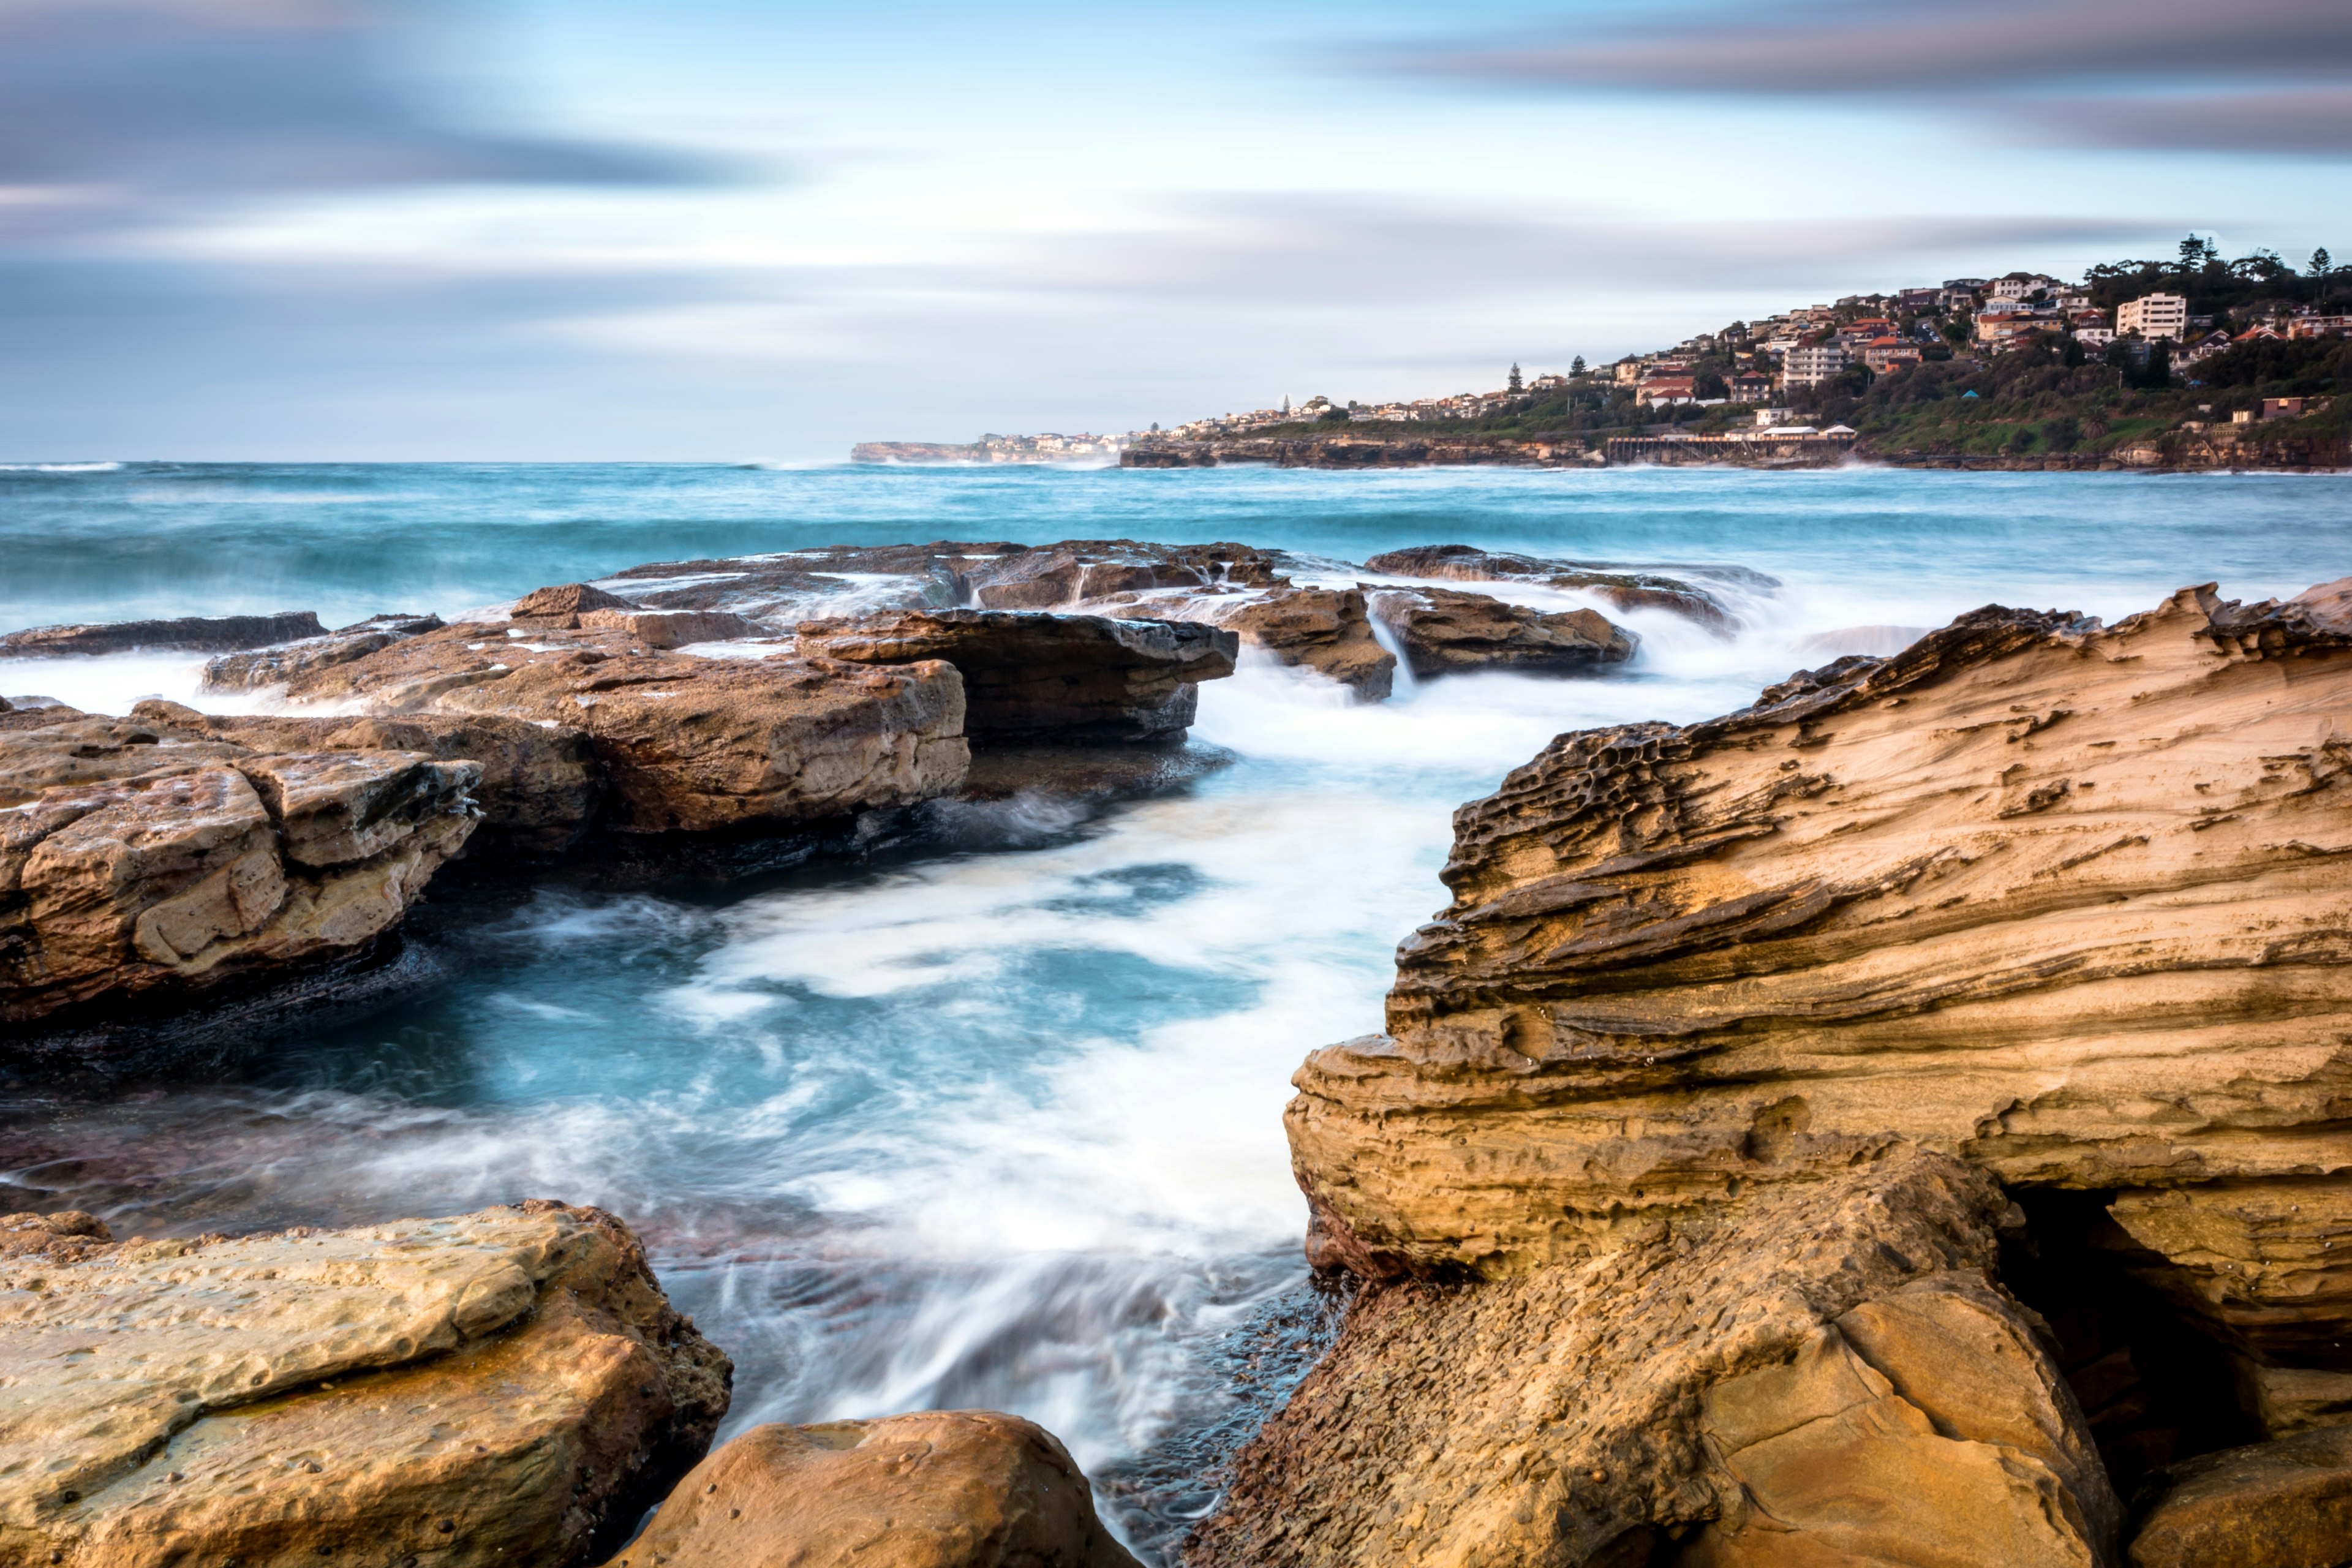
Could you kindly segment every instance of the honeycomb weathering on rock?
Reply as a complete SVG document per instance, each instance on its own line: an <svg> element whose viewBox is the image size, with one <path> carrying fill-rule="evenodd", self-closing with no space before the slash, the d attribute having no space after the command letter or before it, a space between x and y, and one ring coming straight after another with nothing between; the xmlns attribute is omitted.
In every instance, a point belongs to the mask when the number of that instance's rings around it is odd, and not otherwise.
<svg viewBox="0 0 2352 1568"><path fill-rule="evenodd" d="M2241 606L2195 588L2110 627L2081 616L1985 608L1887 659L1852 658L1769 689L1753 708L1691 727L1648 723L1566 735L1457 816L1449 909L1402 945L1386 1037L1332 1047L1308 1059L1288 1116L1296 1164L1332 1254L1379 1269L1500 1271L1579 1255L1653 1217L1702 1214L1757 1183L1811 1178L1895 1144L1943 1150L1982 1163L2006 1183L2126 1189L2327 1175L2352 1167L2344 1111L2352 1079L2352 620L2336 584L2287 603Z"/></svg>

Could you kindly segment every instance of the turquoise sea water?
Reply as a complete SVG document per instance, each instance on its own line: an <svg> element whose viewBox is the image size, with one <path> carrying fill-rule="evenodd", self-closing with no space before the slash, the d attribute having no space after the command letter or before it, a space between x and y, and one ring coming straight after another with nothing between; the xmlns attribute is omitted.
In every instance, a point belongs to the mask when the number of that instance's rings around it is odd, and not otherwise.
<svg viewBox="0 0 2352 1568"><path fill-rule="evenodd" d="M2352 479L2329 477L2152 477L1672 471L1319 473L603 467L123 466L0 469L0 629L68 620L310 607L332 626L387 609L457 612L646 561L904 540L1232 539L1349 561L1406 544L1453 542L1637 564L1735 562L1781 582L1739 605L1746 629L1727 642L1663 616L1623 616L1645 639L1631 668L1593 679L1479 677L1409 688L1378 707L1268 668L1203 688L1198 734L1238 760L1184 792L1088 814L1034 801L940 814L936 836L875 863L814 865L752 883L610 888L562 877L519 899L436 904L419 922L441 977L366 1019L295 1033L236 1080L85 1100L19 1093L0 1110L0 1207L90 1207L127 1235L364 1221L545 1195L607 1205L645 1231L670 1290L740 1363L733 1429L755 1422L991 1405L1044 1420L1121 1494L1119 1519L1147 1549L1211 1499L1198 1468L1273 1369L1248 1365L1268 1324L1308 1310L1279 1118L1290 1071L1316 1046L1377 1028L1394 943L1436 907L1450 813L1563 730L1640 718L1704 718L1880 627L1927 627L1990 600L2121 616L2194 582L2259 598L2352 573ZM105 711L149 694L192 697L201 660L146 653L97 660L0 661L0 694L37 691Z"/></svg>

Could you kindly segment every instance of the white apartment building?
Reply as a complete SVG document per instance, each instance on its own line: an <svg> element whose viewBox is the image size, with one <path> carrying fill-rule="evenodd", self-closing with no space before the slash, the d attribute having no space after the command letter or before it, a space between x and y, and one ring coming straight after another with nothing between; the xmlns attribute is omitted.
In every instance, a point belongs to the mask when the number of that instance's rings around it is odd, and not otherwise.
<svg viewBox="0 0 2352 1568"><path fill-rule="evenodd" d="M2021 300L2034 292L2047 290L2055 287L2055 280L2041 275L2032 275L2024 277L2005 278L1992 281L1990 289L1990 296L1996 299Z"/></svg>
<svg viewBox="0 0 2352 1568"><path fill-rule="evenodd" d="M1811 386L1832 378L1842 372L1849 363L1848 351L1832 342L1808 347L1792 347L1784 357L1783 369L1785 384L1793 386Z"/></svg>
<svg viewBox="0 0 2352 1568"><path fill-rule="evenodd" d="M2116 331L2120 334L2137 333L2147 340L2168 338L2178 341L2186 335L2188 312L2186 298L2177 294L2157 293L2122 303L2116 310Z"/></svg>

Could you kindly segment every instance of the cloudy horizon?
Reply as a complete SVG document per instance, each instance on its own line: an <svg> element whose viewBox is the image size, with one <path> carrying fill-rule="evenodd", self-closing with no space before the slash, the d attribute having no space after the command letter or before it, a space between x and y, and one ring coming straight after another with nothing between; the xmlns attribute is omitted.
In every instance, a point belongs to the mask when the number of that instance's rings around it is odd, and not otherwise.
<svg viewBox="0 0 2352 1568"><path fill-rule="evenodd" d="M1497 5L1478 16L1404 4L1113 14L1066 5L877 6L855 15L719 0L364 4L358 0L0 0L0 340L10 343L0 458L828 460L859 439L971 439L983 430L1125 429L1316 394L1375 400L1496 385L1507 364L1565 370L1798 303L2019 266L2074 276L2097 260L2168 253L2193 228L2232 254L2352 248L2330 226L2352 188L2352 15L2306 0L2249 0L2222 16L2169 0L1790 5L1768 14L1705 1Z"/></svg>

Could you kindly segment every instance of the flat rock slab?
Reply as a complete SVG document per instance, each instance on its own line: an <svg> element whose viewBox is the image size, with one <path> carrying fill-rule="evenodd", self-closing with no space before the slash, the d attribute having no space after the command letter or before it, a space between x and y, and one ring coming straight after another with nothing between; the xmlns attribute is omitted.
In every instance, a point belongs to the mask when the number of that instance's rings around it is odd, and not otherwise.
<svg viewBox="0 0 2352 1568"><path fill-rule="evenodd" d="M1548 613L1476 594L1437 588L1399 589L1374 589L1369 595L1370 614L1396 635L1414 676L1421 679L1488 671L1546 675L1586 674L1631 659L1639 643L1633 635L1590 609Z"/></svg>
<svg viewBox="0 0 2352 1568"><path fill-rule="evenodd" d="M100 655L146 648L219 652L253 648L324 636L327 631L311 611L220 617L192 617L50 626L20 631L0 637L0 657L49 657L71 655Z"/></svg>
<svg viewBox="0 0 2352 1568"><path fill-rule="evenodd" d="M1735 565L1683 568L1685 576L1597 563L1542 558L1455 544L1414 547L1374 555L1366 562L1367 570L1401 576L1475 582L1510 582L1591 593L1622 610L1655 609L1680 615L1722 633L1736 630L1739 623L1712 584L1768 590L1779 586L1776 578Z"/></svg>
<svg viewBox="0 0 2352 1568"><path fill-rule="evenodd" d="M2338 1426L2200 1457L2175 1466L2161 1478L2162 1494L2142 1520L2128 1553L2133 1568L2336 1568L2352 1559L2352 1427Z"/></svg>
<svg viewBox="0 0 2352 1568"><path fill-rule="evenodd" d="M107 1244L83 1215L0 1217L0 1560L110 1567L202 1562L289 1565L343 1555L390 1563L410 1554L440 1563L577 1563L601 1529L621 1526L704 1451L726 1405L730 1364L662 1300L634 1237L600 1211L530 1204L448 1219L248 1237Z"/></svg>
<svg viewBox="0 0 2352 1568"><path fill-rule="evenodd" d="M721 1447L687 1476L645 1531L605 1568L768 1568L787 1563L804 1568L1136 1568L1135 1561L1099 1523L1087 1480L1058 1440L1031 1422L991 1411L910 1414L878 1420L756 1427Z"/></svg>

